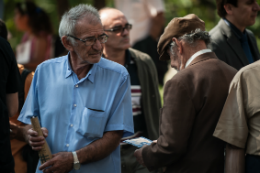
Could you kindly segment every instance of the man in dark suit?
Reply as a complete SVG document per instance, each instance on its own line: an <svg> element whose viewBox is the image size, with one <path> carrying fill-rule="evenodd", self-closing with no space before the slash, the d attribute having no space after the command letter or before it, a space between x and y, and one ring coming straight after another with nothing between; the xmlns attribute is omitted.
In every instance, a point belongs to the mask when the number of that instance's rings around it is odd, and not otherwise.
<svg viewBox="0 0 260 173"><path fill-rule="evenodd" d="M210 48L216 53L217 57L238 70L243 67L260 59L260 55L257 46L256 40L253 33L249 30L245 28L252 25L256 22L255 21L257 14L260 9L258 4L257 4L256 0L216 0L217 4L217 8L218 14L222 19L219 21L218 25L213 28L210 32L211 40Z"/></svg>
<svg viewBox="0 0 260 173"><path fill-rule="evenodd" d="M236 70L218 59L215 54L209 49L207 49L207 45L210 41L209 33L205 31L205 23L194 14L191 14L184 17L175 18L169 23L159 41L158 47L158 51L160 55L160 60L171 60L171 66L179 71L173 78L166 83L164 91L164 105L161 110L160 125L160 135L156 142L135 151L135 155L138 161L150 170L156 169L160 167L166 167L166 172L171 173L185 173L189 172L196 173L216 173L223 172L224 168L224 142L212 136L217 123L227 96L230 82L235 74Z"/></svg>

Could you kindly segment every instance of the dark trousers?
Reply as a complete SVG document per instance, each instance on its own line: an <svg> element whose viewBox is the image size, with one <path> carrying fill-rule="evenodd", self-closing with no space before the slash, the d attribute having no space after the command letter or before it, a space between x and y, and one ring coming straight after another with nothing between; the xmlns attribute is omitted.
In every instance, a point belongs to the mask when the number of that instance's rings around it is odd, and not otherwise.
<svg viewBox="0 0 260 173"><path fill-rule="evenodd" d="M245 160L245 165L246 173L260 173L260 156L252 155L247 154Z"/></svg>

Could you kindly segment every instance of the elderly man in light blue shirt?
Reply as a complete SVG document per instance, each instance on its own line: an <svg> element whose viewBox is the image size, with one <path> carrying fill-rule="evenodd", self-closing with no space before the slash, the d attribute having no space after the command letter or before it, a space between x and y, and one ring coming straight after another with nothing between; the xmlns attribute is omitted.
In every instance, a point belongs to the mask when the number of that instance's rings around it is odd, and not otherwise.
<svg viewBox="0 0 260 173"><path fill-rule="evenodd" d="M54 157L42 165L38 162L37 173L41 172L48 173L50 172L61 173L69 172L74 173L102 173L106 172L113 173L120 173L120 151L119 144L121 138L133 133L133 123L131 102L129 74L124 67L116 63L101 57L103 48L103 44L107 41L107 36L104 32L97 10L90 6L86 5L78 5L63 15L60 25L59 31L62 42L65 47L69 51L68 55L58 58L46 61L39 65L36 70L29 93L18 120L26 124L30 124L30 118L35 115L39 118L43 133ZM26 137L33 150L40 150L44 142L44 138L38 136L37 132L31 130L31 125L27 125L25 128Z"/></svg>

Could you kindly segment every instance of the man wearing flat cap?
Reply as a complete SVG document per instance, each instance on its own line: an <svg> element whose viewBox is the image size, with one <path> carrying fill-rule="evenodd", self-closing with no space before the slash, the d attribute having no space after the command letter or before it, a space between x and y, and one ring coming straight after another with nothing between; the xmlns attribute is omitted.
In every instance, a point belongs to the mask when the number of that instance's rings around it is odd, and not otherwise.
<svg viewBox="0 0 260 173"><path fill-rule="evenodd" d="M215 54L207 47L210 41L210 36L205 30L205 23L194 14L191 14L184 17L175 18L169 23L159 41L158 46L158 51L160 55L160 60L171 60L171 66L179 71L173 78L166 83L164 90L164 104L161 110L160 121L160 135L156 142L135 151L135 155L138 161L149 169L150 171L161 167L166 167L165 172L170 173L218 173L224 171L224 151L225 143L212 136L217 123L227 96L230 83L237 70L217 58Z"/></svg>

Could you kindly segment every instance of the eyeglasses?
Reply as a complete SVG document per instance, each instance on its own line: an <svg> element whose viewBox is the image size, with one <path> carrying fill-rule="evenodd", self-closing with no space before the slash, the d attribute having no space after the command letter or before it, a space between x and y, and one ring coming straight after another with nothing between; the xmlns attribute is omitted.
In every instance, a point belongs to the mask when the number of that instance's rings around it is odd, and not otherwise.
<svg viewBox="0 0 260 173"><path fill-rule="evenodd" d="M84 39L81 39L71 35L67 34L68 37L71 37L78 40L83 41L81 42L85 43L86 46L90 46L94 44L96 41L96 40L100 40L98 41L102 44L107 42L108 38L109 37L105 34L102 35L97 38L93 37L88 38Z"/></svg>
<svg viewBox="0 0 260 173"><path fill-rule="evenodd" d="M104 30L105 31L113 32L118 33L120 33L124 32L125 29L128 31L132 29L132 25L127 23L125 26L126 27L121 26L117 26L113 28Z"/></svg>

